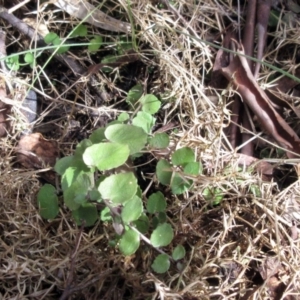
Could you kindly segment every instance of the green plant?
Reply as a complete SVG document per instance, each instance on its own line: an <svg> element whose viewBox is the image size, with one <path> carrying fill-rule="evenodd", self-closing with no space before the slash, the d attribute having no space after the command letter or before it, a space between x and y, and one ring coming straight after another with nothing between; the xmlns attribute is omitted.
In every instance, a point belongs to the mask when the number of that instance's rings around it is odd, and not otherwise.
<svg viewBox="0 0 300 300"><path fill-rule="evenodd" d="M129 93L131 99L129 103L139 108L136 114L130 118L129 113L121 113L117 120L111 122L104 128L99 128L93 132L89 138L80 142L72 156L64 157L57 161L54 169L61 177L62 196L65 206L72 211L72 215L77 225L93 226L98 219L104 222L110 222L115 230L115 234L109 243L113 245L118 245L121 252L125 255L133 255L139 247L142 239L161 253L153 263L152 268L159 273L167 271L171 262L181 260L185 254L184 248L180 245L175 248L171 256L164 252L159 248L167 246L172 242L174 235L172 227L167 221L167 202L162 192L158 191L149 195L148 200L143 194L136 177L134 168L130 167L132 159L146 152L169 147L169 138L167 134L161 133L152 134L152 129L157 119L153 116L160 108L161 102L153 95L145 95L131 102L135 89ZM195 155L192 149L185 147L175 151L172 155L170 164L166 159L158 161L156 171L158 180L165 185L170 184L172 191L177 194L182 193L192 186L192 178L186 179L185 175L197 175L201 170L201 164L195 161ZM58 199L53 186L47 184L42 187L38 194L38 203L41 215L44 219L54 219L58 213Z"/></svg>

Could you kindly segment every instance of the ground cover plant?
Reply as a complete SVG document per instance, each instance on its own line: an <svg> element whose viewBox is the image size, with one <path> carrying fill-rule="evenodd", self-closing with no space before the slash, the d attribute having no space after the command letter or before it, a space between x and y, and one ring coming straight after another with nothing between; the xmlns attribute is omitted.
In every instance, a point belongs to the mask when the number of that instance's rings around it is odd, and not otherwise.
<svg viewBox="0 0 300 300"><path fill-rule="evenodd" d="M1 3L0 58L1 62L0 91L1 180L0 185L0 291L1 299L273 299L297 299L299 295L299 241L298 237L299 205L299 57L298 40L300 8L296 1L122 1L55 1L48 3L15 0Z"/></svg>

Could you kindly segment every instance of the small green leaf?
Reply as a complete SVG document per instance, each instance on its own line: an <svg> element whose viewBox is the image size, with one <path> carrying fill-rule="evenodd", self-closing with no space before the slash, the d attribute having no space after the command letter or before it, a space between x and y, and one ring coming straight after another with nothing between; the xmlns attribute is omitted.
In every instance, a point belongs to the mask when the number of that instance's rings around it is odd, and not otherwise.
<svg viewBox="0 0 300 300"><path fill-rule="evenodd" d="M13 55L15 56L8 57L5 59L7 67L11 70L15 71L19 70L20 67L19 62L19 55Z"/></svg>
<svg viewBox="0 0 300 300"><path fill-rule="evenodd" d="M108 199L116 204L120 204L124 203L132 198L136 194L137 190L137 179L131 171L130 173L121 173L109 176L102 181L99 186L99 191L103 199Z"/></svg>
<svg viewBox="0 0 300 300"><path fill-rule="evenodd" d="M62 40L58 39L56 39L53 41L53 45L58 46L58 50L57 48L56 53L61 54L65 53L66 52L70 49L70 46L64 46Z"/></svg>
<svg viewBox="0 0 300 300"><path fill-rule="evenodd" d="M115 143L98 143L100 144L95 144L86 149L83 155L83 160L86 165L91 166L96 166L100 171L104 171L112 169L120 166L124 164L128 158L130 151L128 145L121 144Z"/></svg>
<svg viewBox="0 0 300 300"><path fill-rule="evenodd" d="M194 152L191 148L187 147L183 147L183 148L176 150L172 155L172 163L175 165L180 165L182 166L186 164L191 162L195 162L195 156Z"/></svg>
<svg viewBox="0 0 300 300"><path fill-rule="evenodd" d="M84 226L87 227L93 226L96 221L97 221L98 217L98 212L95 206L96 205L94 205L90 203L86 203L78 208L77 210L72 211L72 215L77 225L80 226L84 221Z"/></svg>
<svg viewBox="0 0 300 300"><path fill-rule="evenodd" d="M99 143L104 141L106 139L104 133L106 128L101 127L99 128L94 131L93 132L90 136L89 138L93 144Z"/></svg>
<svg viewBox="0 0 300 300"><path fill-rule="evenodd" d="M174 237L173 230L170 224L166 223L163 223L165 224L158 225L156 229L152 232L150 240L153 246L156 247L161 247L169 245Z"/></svg>
<svg viewBox="0 0 300 300"><path fill-rule="evenodd" d="M170 184L172 175L172 166L167 160L163 159L162 159L157 163L156 170L156 175L158 179L158 180L161 184L168 185Z"/></svg>
<svg viewBox="0 0 300 300"><path fill-rule="evenodd" d="M140 243L140 239L139 235L136 231L129 229L123 234L123 235L121 239L120 238L119 248L122 253L127 256L134 254L139 247Z"/></svg>
<svg viewBox="0 0 300 300"><path fill-rule="evenodd" d="M108 55L104 57L101 61L102 64L111 63L115 63L117 59L117 57L113 55ZM113 69L113 67L107 66L103 66L101 69L103 72L108 73L112 71Z"/></svg>
<svg viewBox="0 0 300 300"><path fill-rule="evenodd" d="M33 54L31 53L26 53L24 57L24 61L29 64L32 64L34 62L34 58L35 59Z"/></svg>
<svg viewBox="0 0 300 300"><path fill-rule="evenodd" d="M150 139L149 143L151 147L160 149L167 148L169 144L170 140L169 141L169 136L165 133L157 133Z"/></svg>
<svg viewBox="0 0 300 300"><path fill-rule="evenodd" d="M221 189L219 188L205 188L202 193L202 195L206 201L212 202L213 205L217 205L223 200L224 196Z"/></svg>
<svg viewBox="0 0 300 300"><path fill-rule="evenodd" d="M49 184L44 184L46 185L42 186L38 193L37 198L39 209L40 214L42 218L47 219L53 219L57 216L59 212L58 199L56 192L56 190L53 186Z"/></svg>
<svg viewBox="0 0 300 300"><path fill-rule="evenodd" d="M158 99L158 98L151 94L148 94L144 96L140 99L140 101L142 104L142 110L150 114L154 114L159 110L161 106L161 102Z"/></svg>
<svg viewBox="0 0 300 300"><path fill-rule="evenodd" d="M170 267L170 262L169 258L167 254L159 254L155 259L151 267L155 272L160 274L164 273L168 271Z"/></svg>
<svg viewBox="0 0 300 300"><path fill-rule="evenodd" d="M167 204L164 196L161 192L157 192L152 194L151 194L148 200L147 205L147 210L148 212L153 214L157 212L164 212L166 208Z"/></svg>
<svg viewBox="0 0 300 300"><path fill-rule="evenodd" d="M175 173L172 178L171 185L171 189L174 194L181 194L188 190L189 190L192 185L193 181L189 179L184 178L181 174Z"/></svg>
<svg viewBox="0 0 300 300"><path fill-rule="evenodd" d="M202 164L198 162L190 162L185 165L184 168L183 172L188 175L193 175L198 176L196 175L202 174L203 170Z"/></svg>
<svg viewBox="0 0 300 300"><path fill-rule="evenodd" d="M82 140L79 144L77 144L75 152L75 156L82 158L83 153L84 153L87 148L93 145L92 141L88 139L86 139Z"/></svg>
<svg viewBox="0 0 300 300"><path fill-rule="evenodd" d="M95 36L93 39L92 38L88 47L88 49L90 52L94 52L98 51L101 46L103 42L102 37L100 36Z"/></svg>
<svg viewBox="0 0 300 300"><path fill-rule="evenodd" d="M87 26L82 24L81 24L77 26L76 26L70 35L70 37L86 37L87 35Z"/></svg>
<svg viewBox="0 0 300 300"><path fill-rule="evenodd" d="M57 34L53 32L49 32L44 38L44 42L47 44L55 43L53 42L61 39L59 37Z"/></svg>
<svg viewBox="0 0 300 300"><path fill-rule="evenodd" d="M151 115L145 112L138 112L136 116L136 117L133 118L132 123L135 126L143 128L146 133L151 133L152 129L155 124L156 118L155 118Z"/></svg>
<svg viewBox="0 0 300 300"><path fill-rule="evenodd" d="M136 153L140 151L145 145L147 141L147 135L143 129L133 125L121 124L116 124L109 126L105 131L105 136L111 141L116 143L125 144L129 146L130 152L131 155Z"/></svg>
<svg viewBox="0 0 300 300"><path fill-rule="evenodd" d="M186 253L185 248L181 245L177 245L179 246L176 246L172 253L172 258L176 261L181 259L184 258L184 257Z"/></svg>
<svg viewBox="0 0 300 300"><path fill-rule="evenodd" d="M127 202L126 203L122 211L121 215L122 219L125 224L128 224L133 221L137 220L141 215L143 211L143 205L142 201L139 197L135 196L132 199Z"/></svg>
<svg viewBox="0 0 300 300"><path fill-rule="evenodd" d="M157 216L158 220L159 223L161 224L166 222L167 220L167 216L165 212L159 212Z"/></svg>
<svg viewBox="0 0 300 300"><path fill-rule="evenodd" d="M118 118L118 121L123 122L129 120L129 114L125 112L123 112L118 116L117 120Z"/></svg>
<svg viewBox="0 0 300 300"><path fill-rule="evenodd" d="M100 217L101 221L105 222L107 221L111 221L112 219L111 212L109 208L107 207L105 207L101 212Z"/></svg>
<svg viewBox="0 0 300 300"><path fill-rule="evenodd" d="M135 225L139 232L143 234L147 233L149 229L149 221L148 217L144 214L142 215L141 215L139 219L135 221L134 222Z"/></svg>
<svg viewBox="0 0 300 300"><path fill-rule="evenodd" d="M54 169L58 174L62 176L70 165L72 161L74 158L74 156L67 156L62 158L57 161L54 167Z"/></svg>
<svg viewBox="0 0 300 300"><path fill-rule="evenodd" d="M133 86L129 91L127 95L126 102L134 107L143 94L143 86L140 84L136 84L138 85Z"/></svg>

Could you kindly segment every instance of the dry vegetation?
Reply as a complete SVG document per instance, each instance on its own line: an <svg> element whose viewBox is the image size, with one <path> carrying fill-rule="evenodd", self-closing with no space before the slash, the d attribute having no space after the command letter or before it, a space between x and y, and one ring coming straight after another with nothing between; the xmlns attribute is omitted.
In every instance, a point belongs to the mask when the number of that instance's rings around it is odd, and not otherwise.
<svg viewBox="0 0 300 300"><path fill-rule="evenodd" d="M119 20L130 22L130 16L137 29L134 33L140 54L137 61L116 68L111 74L96 71L96 90L101 91L102 99L97 96L86 78L76 76L69 68L54 57L48 66L43 69L34 85L38 93L39 115L33 131L43 132L44 136L59 141L61 156L70 154L78 142L98 127L128 108L124 100L129 89L138 82L143 83L145 91L161 98L163 107L158 116L160 126L175 124L177 129L168 131L173 144L178 148L185 146L193 148L204 167L204 173L196 179L193 189L183 195L175 196L154 182L151 189L163 191L168 200L168 216L175 230L174 244L183 244L187 251L184 270L180 273L173 265L167 274L159 275L150 270L155 251L145 244L132 257L125 257L108 244L112 227L99 221L94 227L83 230L75 226L68 210L61 205L59 217L48 223L37 214L36 193L45 181L45 169L23 168L15 162L15 151L21 131L19 104L13 105L10 115L12 125L8 135L1 139L0 188L0 299L244 299L281 299L299 299L300 255L297 223L300 215L300 194L297 169L298 159L288 160L266 133L257 136L254 157L270 159L275 174L268 180L255 172L246 171L246 167L238 166L238 159L227 138L224 129L229 125L231 117L229 103L235 90L229 86L222 90L210 88L211 74L218 49L203 41L221 45L226 29L230 24L241 31L245 23L246 2L240 0L240 19L237 13L237 1L173 0L174 12L161 1L119 1L105 1L100 9ZM282 20L284 15L280 13L277 25L268 32L264 60L293 74L297 69L299 61L299 21L295 13L287 23ZM42 10L34 0L22 5L13 13L19 18L30 17L41 23L45 21L49 30L65 36L79 21L50 4ZM88 24L90 33L104 35L109 44L92 56L82 47L70 51L69 55L85 69L99 62L104 55L110 54L112 43L120 33L106 31ZM2 73L10 89L7 97L17 103L17 96L42 69L25 67L14 74ZM1 25L6 33L7 55L30 48L31 39L1 18ZM263 65L257 81L264 90L275 84L278 73ZM202 192L207 187L218 187L224 196L223 201L215 207L203 199ZM156 157L149 157L149 164L144 160L140 169L146 179L154 177ZM293 111L285 109L284 117L294 130L299 132L299 121ZM299 90L286 91L285 99L299 109ZM14 7L20 0L1 2L7 8ZM43 65L50 53L44 53L39 63ZM256 131L254 136L262 130L253 118ZM70 129L71 120L77 127ZM37 9L39 14L29 14ZM96 6L98 1L89 1Z"/></svg>

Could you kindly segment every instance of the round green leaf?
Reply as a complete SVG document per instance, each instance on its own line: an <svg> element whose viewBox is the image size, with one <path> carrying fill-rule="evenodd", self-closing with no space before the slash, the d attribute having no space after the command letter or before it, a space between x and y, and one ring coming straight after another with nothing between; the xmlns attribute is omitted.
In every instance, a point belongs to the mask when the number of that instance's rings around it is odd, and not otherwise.
<svg viewBox="0 0 300 300"><path fill-rule="evenodd" d="M167 254L159 254L155 259L151 267L155 272L160 274L164 273L168 271L170 267L170 262L169 258Z"/></svg>
<svg viewBox="0 0 300 300"><path fill-rule="evenodd" d="M160 108L161 107L161 103L158 99L158 98L151 94L148 94L144 96L140 99L140 101L142 105L142 110L147 113L151 114L155 114Z"/></svg>
<svg viewBox="0 0 300 300"><path fill-rule="evenodd" d="M57 44L57 40L61 41L60 40L59 36L55 33L53 32L49 32L44 38L44 40L46 44L50 44L53 43L53 45L55 40L56 42Z"/></svg>
<svg viewBox="0 0 300 300"><path fill-rule="evenodd" d="M127 202L126 203L122 211L121 216L124 223L127 224L138 219L141 215L143 211L143 206L142 201L139 197L135 196L132 199Z"/></svg>
<svg viewBox="0 0 300 300"><path fill-rule="evenodd" d="M101 46L103 41L101 36L97 36L92 39L91 40L89 46L88 44L88 49L90 52L94 52L98 51Z"/></svg>
<svg viewBox="0 0 300 300"><path fill-rule="evenodd" d="M111 212L109 208L107 207L105 207L101 212L100 217L101 221L105 222L108 221L112 220Z"/></svg>
<svg viewBox="0 0 300 300"><path fill-rule="evenodd" d="M98 143L100 144L95 144L87 148L83 154L83 160L87 166L95 166L101 171L109 170L120 166L125 163L129 156L129 148L126 144L110 143Z"/></svg>
<svg viewBox="0 0 300 300"><path fill-rule="evenodd" d="M19 61L19 55L13 55L15 56L8 57L5 59L7 67L11 70L15 71L19 70L20 66Z"/></svg>
<svg viewBox="0 0 300 300"><path fill-rule="evenodd" d="M62 158L57 161L54 167L54 169L58 174L62 176L70 165L74 157L75 156L67 156Z"/></svg>
<svg viewBox="0 0 300 300"><path fill-rule="evenodd" d="M198 162L189 162L191 163L187 163L184 167L184 173L188 175L193 175L198 176L196 175L202 174L203 170L202 164Z"/></svg>
<svg viewBox="0 0 300 300"><path fill-rule="evenodd" d="M58 198L56 194L56 190L53 186L49 184L45 184L39 191L37 196L37 200L39 208L40 215L45 219L54 219L57 215L59 213Z"/></svg>
<svg viewBox="0 0 300 300"><path fill-rule="evenodd" d="M72 215L74 219L76 222L76 224L80 226L82 223L83 221L85 227L93 226L96 221L97 221L98 217L98 212L96 208L93 204L88 203L81 206L76 210L72 211Z"/></svg>
<svg viewBox="0 0 300 300"><path fill-rule="evenodd" d="M213 205L217 205L222 201L224 196L222 190L218 188L205 188L202 193L202 195L206 201L212 202Z"/></svg>
<svg viewBox="0 0 300 300"><path fill-rule="evenodd" d="M156 229L152 232L150 240L151 242L154 247L161 247L166 246L170 244L173 238L174 234L173 235L173 230L170 224L166 223L163 224L159 225L158 225Z"/></svg>
<svg viewBox="0 0 300 300"><path fill-rule="evenodd" d="M177 245L179 246L176 246L172 253L172 257L175 261L178 260L182 259L185 255L186 253L185 248L181 245Z"/></svg>
<svg viewBox="0 0 300 300"><path fill-rule="evenodd" d="M143 86L140 84L136 84L138 85L133 86L129 91L127 95L126 102L131 105L134 106L141 97L143 93Z"/></svg>
<svg viewBox="0 0 300 300"><path fill-rule="evenodd" d="M34 62L34 55L31 53L26 53L24 57L24 60L25 62L30 64Z"/></svg>
<svg viewBox="0 0 300 300"><path fill-rule="evenodd" d="M79 25L75 28L74 29L70 35L70 37L78 37L76 36L82 37L86 37L87 35L87 27L88 26L81 24Z"/></svg>
<svg viewBox="0 0 300 300"><path fill-rule="evenodd" d="M165 159L161 159L157 164L156 169L156 175L158 179L159 182L165 185L169 185L171 181L172 173L172 165L166 160Z"/></svg>
<svg viewBox="0 0 300 300"><path fill-rule="evenodd" d="M149 221L148 217L144 214L142 215L141 215L139 219L135 221L134 222L135 225L139 232L143 234L147 233L149 228Z"/></svg>
<svg viewBox="0 0 300 300"><path fill-rule="evenodd" d="M157 133L151 138L149 143L151 147L161 149L168 147L170 140L169 141L169 136L165 133Z"/></svg>
<svg viewBox="0 0 300 300"><path fill-rule="evenodd" d="M89 138L93 144L99 143L104 141L105 139L105 134L104 136L105 128L101 127L99 128L94 131L93 132L90 136Z"/></svg>
<svg viewBox="0 0 300 300"><path fill-rule="evenodd" d="M137 190L137 180L133 173L129 172L130 173L123 173L112 175L106 178L100 183L99 187L99 191L103 199L107 199L111 201L116 204L120 204L124 203L132 198L136 194Z"/></svg>
<svg viewBox="0 0 300 300"><path fill-rule="evenodd" d="M118 121L123 122L129 120L130 117L128 113L124 112L122 112L118 117Z"/></svg>
<svg viewBox="0 0 300 300"><path fill-rule="evenodd" d="M176 150L172 155L172 163L175 165L184 165L190 162L194 162L195 160L195 156L194 152L191 148L187 147L183 147L183 148Z"/></svg>
<svg viewBox="0 0 300 300"><path fill-rule="evenodd" d="M164 212L166 208L167 204L164 196L161 192L158 192L151 194L147 202L147 210L148 212L153 214L157 212Z"/></svg>
<svg viewBox="0 0 300 300"><path fill-rule="evenodd" d="M131 155L140 151L145 145L147 141L147 135L143 129L133 125L119 124L115 124L110 126L105 130L105 136L111 141L116 143L125 144L129 146L130 152Z"/></svg>
<svg viewBox="0 0 300 300"><path fill-rule="evenodd" d="M188 190L192 185L193 181L185 178L181 175L177 173L176 172L172 178L171 185L172 192L175 194L181 194Z"/></svg>
<svg viewBox="0 0 300 300"><path fill-rule="evenodd" d="M136 231L129 229L123 234L123 235L121 239L120 238L119 248L122 253L127 256L134 254L139 247L140 243L140 239L139 235Z"/></svg>
<svg viewBox="0 0 300 300"><path fill-rule="evenodd" d="M149 134L151 131L155 123L156 119L151 114L144 112L138 112L135 118L133 118L132 123L134 125L138 127L141 127L145 132Z"/></svg>

